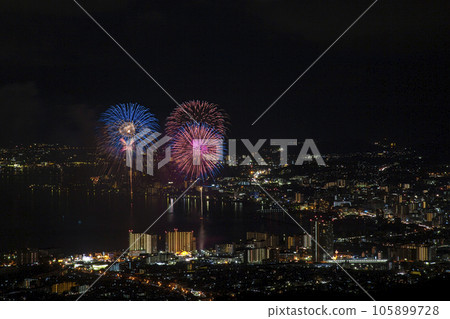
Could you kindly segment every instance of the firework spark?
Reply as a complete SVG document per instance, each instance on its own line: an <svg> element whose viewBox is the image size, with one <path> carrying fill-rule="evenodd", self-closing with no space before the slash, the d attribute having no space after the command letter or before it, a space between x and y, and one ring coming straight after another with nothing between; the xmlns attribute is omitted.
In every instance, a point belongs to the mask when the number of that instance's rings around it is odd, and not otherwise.
<svg viewBox="0 0 450 319"><path fill-rule="evenodd" d="M172 143L172 157L177 169L185 174L187 178L194 179L207 179L208 176L213 177L217 174L221 166L220 161L223 155L223 135L212 127L202 123L190 123L184 125L176 134L173 138Z"/></svg>
<svg viewBox="0 0 450 319"><path fill-rule="evenodd" d="M105 112L101 116L100 121L102 124L102 132L99 143L101 149L111 160L123 159L123 154L125 153L127 164L132 162L137 135L141 133L145 130L156 131L158 128L157 120L154 116L147 108L136 103L129 103L112 106ZM130 165L129 173L130 195L131 200L133 200L133 182L132 165Z"/></svg>
<svg viewBox="0 0 450 319"><path fill-rule="evenodd" d="M157 120L154 116L147 108L136 103L129 103L112 106L105 112L101 116L100 121L103 125L103 133L100 140L100 144L103 150L110 156L121 157L121 155L124 151L128 152L133 150L133 146L135 141L135 136L145 129L155 132L158 128Z"/></svg>
<svg viewBox="0 0 450 319"><path fill-rule="evenodd" d="M166 133L170 136L175 136L180 128L182 128L185 124L190 123L205 124L215 129L219 134L225 135L226 131L226 126L228 123L228 115L221 109L219 109L217 105L203 101L189 101L181 104L174 110L168 118L166 126Z"/></svg>

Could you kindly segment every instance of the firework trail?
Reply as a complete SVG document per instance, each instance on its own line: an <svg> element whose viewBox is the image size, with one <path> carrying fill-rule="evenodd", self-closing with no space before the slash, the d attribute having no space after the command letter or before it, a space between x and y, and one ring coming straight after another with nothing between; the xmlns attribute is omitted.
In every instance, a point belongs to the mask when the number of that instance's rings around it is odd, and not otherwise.
<svg viewBox="0 0 450 319"><path fill-rule="evenodd" d="M182 128L185 124L190 123L206 124L207 125L214 128L219 134L225 135L226 131L226 126L228 123L228 117L226 113L216 105L205 101L189 101L181 104L175 109L167 119L166 130L167 135L174 137L180 128Z"/></svg>
<svg viewBox="0 0 450 319"><path fill-rule="evenodd" d="M100 121L102 123L101 132L99 143L101 149L109 158L116 159L122 159L125 152L127 160L132 161L132 158L136 140L136 136L141 133L145 129L155 132L159 128L157 120L154 116L147 108L136 103L128 103L111 106L108 110L101 114ZM131 199L133 194L132 185L132 171L130 166L130 191Z"/></svg>
<svg viewBox="0 0 450 319"><path fill-rule="evenodd" d="M172 140L172 158L178 170L184 173L187 178L194 179L200 178L204 180L210 177L214 177L218 172L221 166L220 161L223 155L223 143L224 139L223 135L214 128L202 123L189 123L182 126L175 135Z"/></svg>

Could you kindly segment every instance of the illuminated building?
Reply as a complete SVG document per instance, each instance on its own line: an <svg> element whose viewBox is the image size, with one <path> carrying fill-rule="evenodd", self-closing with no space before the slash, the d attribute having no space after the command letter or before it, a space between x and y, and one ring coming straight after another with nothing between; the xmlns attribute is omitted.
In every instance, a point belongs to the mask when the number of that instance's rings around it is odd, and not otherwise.
<svg viewBox="0 0 450 319"><path fill-rule="evenodd" d="M394 207L394 217L400 219L401 221L405 221L407 218L408 213L409 215L409 205L405 203L400 203L402 204L395 204Z"/></svg>
<svg viewBox="0 0 450 319"><path fill-rule="evenodd" d="M235 251L235 245L233 244L222 244L218 245L215 245L216 254L219 255L233 255Z"/></svg>
<svg viewBox="0 0 450 319"><path fill-rule="evenodd" d="M298 235L293 235L295 236L288 236L286 242L287 249L293 250L297 250L301 245L302 247L302 237Z"/></svg>
<svg viewBox="0 0 450 319"><path fill-rule="evenodd" d="M58 283L51 286L51 293L62 294L66 292L69 292L72 288L77 286L75 282L65 282L61 283Z"/></svg>
<svg viewBox="0 0 450 319"><path fill-rule="evenodd" d="M342 179L338 179L337 182L337 186L340 188L345 188L346 186L346 180Z"/></svg>
<svg viewBox="0 0 450 319"><path fill-rule="evenodd" d="M33 278L26 278L24 279L23 288L28 289L34 288L34 287L38 281L37 279Z"/></svg>
<svg viewBox="0 0 450 319"><path fill-rule="evenodd" d="M156 253L157 251L157 235L153 235L137 233L133 233L131 230L129 233L129 240L130 254L136 254L137 252L142 253Z"/></svg>
<svg viewBox="0 0 450 319"><path fill-rule="evenodd" d="M303 236L303 247L307 249L311 249L312 245L312 243L311 236L310 236L306 234L304 235Z"/></svg>
<svg viewBox="0 0 450 319"><path fill-rule="evenodd" d="M21 251L18 253L17 258L17 264L20 265L26 265L33 264L38 262L38 251L34 250L26 249L28 250Z"/></svg>
<svg viewBox="0 0 450 319"><path fill-rule="evenodd" d="M312 221L312 229L311 233L312 237L312 253L314 262L320 262L331 258L329 256L333 256L334 250L333 226L331 219L321 216L316 216Z"/></svg>
<svg viewBox="0 0 450 319"><path fill-rule="evenodd" d="M302 203L304 202L304 198L303 194L299 193L295 193L295 203Z"/></svg>
<svg viewBox="0 0 450 319"><path fill-rule="evenodd" d="M162 263L166 264L170 262L171 260L175 259L174 254L168 253L161 253L161 252L157 254L154 254L146 258L146 263L149 264L155 264Z"/></svg>
<svg viewBox="0 0 450 319"><path fill-rule="evenodd" d="M290 250L298 250L301 248L311 249L311 238L309 235L305 234L303 235L296 235L288 236L285 241L286 245L286 248Z"/></svg>
<svg viewBox="0 0 450 319"><path fill-rule="evenodd" d="M279 245L279 237L275 235L270 235L267 239L266 241L267 245L267 247L278 247Z"/></svg>
<svg viewBox="0 0 450 319"><path fill-rule="evenodd" d="M427 261L434 260L436 256L436 247L427 245L406 244L395 247L389 247L388 252L389 257L393 258L397 260L421 261Z"/></svg>
<svg viewBox="0 0 450 319"><path fill-rule="evenodd" d="M247 232L246 235L247 240L250 240L258 242L262 242L261 244L262 246L271 247L278 247L279 245L279 236L273 235L267 234L269 233L251 232Z"/></svg>
<svg viewBox="0 0 450 319"><path fill-rule="evenodd" d="M267 233L251 232L247 232L246 235L247 240L254 240L259 241L264 240L264 241L266 240L268 235Z"/></svg>
<svg viewBox="0 0 450 319"><path fill-rule="evenodd" d="M246 251L246 259L247 263L253 264L256 263L261 263L265 260L269 258L269 251L268 249L263 247L264 248L258 248L250 249Z"/></svg>
<svg viewBox="0 0 450 319"><path fill-rule="evenodd" d="M166 232L166 252L175 253L179 252L184 251L190 252L196 250L195 238L193 235L193 231L189 232L178 232L178 229L174 229L174 232Z"/></svg>

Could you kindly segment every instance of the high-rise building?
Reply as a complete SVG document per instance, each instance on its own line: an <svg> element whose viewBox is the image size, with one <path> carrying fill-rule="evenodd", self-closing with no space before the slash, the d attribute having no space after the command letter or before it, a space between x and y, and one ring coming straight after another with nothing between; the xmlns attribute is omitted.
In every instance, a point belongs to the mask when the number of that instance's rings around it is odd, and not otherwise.
<svg viewBox="0 0 450 319"><path fill-rule="evenodd" d="M404 221L406 220L409 213L409 205L405 204L395 204L394 207L394 215L395 217L400 219L400 220Z"/></svg>
<svg viewBox="0 0 450 319"><path fill-rule="evenodd" d="M270 247L274 247L274 248L279 246L279 236L266 233L254 232L247 232L246 234L247 240L250 240L258 242L262 242L260 246Z"/></svg>
<svg viewBox="0 0 450 319"><path fill-rule="evenodd" d="M334 250L333 225L331 219L327 217L320 216L316 216L312 221L312 229L311 233L312 237L311 243L312 247L313 262L319 262L330 259L330 256L333 256Z"/></svg>
<svg viewBox="0 0 450 319"><path fill-rule="evenodd" d="M344 179L338 179L337 182L337 186L340 188L345 188L346 186L346 180Z"/></svg>
<svg viewBox="0 0 450 319"><path fill-rule="evenodd" d="M274 248L279 247L279 236L275 235L269 235L267 239L266 240L267 247L271 247Z"/></svg>
<svg viewBox="0 0 450 319"><path fill-rule="evenodd" d="M17 261L16 261L18 265L27 265L37 263L39 258L38 252L37 250L27 249L26 250L20 251L17 256Z"/></svg>
<svg viewBox="0 0 450 319"><path fill-rule="evenodd" d="M216 254L219 255L233 255L235 251L235 245L233 244L216 244L215 246Z"/></svg>
<svg viewBox="0 0 450 319"><path fill-rule="evenodd" d="M52 293L61 294L71 291L72 288L77 286L78 285L74 282L63 282L61 283L57 283L52 285L51 288Z"/></svg>
<svg viewBox="0 0 450 319"><path fill-rule="evenodd" d="M247 232L246 235L247 240L253 240L260 241L264 240L265 241L267 239L268 235L267 233L253 232Z"/></svg>
<svg viewBox="0 0 450 319"><path fill-rule="evenodd" d="M178 232L178 229L174 229L174 232L166 232L166 252L175 253L183 251L188 251L188 252L196 250L195 238L193 235L193 231L189 232Z"/></svg>
<svg viewBox="0 0 450 319"><path fill-rule="evenodd" d="M157 235L144 234L140 233L133 233L131 230L129 233L129 240L130 254L137 253L135 252L146 253L156 253L157 251Z"/></svg>
<svg viewBox="0 0 450 319"><path fill-rule="evenodd" d="M302 203L304 202L304 198L303 194L297 192L296 194L295 192L295 203Z"/></svg>
<svg viewBox="0 0 450 319"><path fill-rule="evenodd" d="M311 235L310 237L308 234L304 234L303 236L303 240L302 242L303 248L310 249L311 249L312 245Z"/></svg>
<svg viewBox="0 0 450 319"><path fill-rule="evenodd" d="M298 235L294 235L292 236L288 236L286 242L286 248L292 250L296 250L300 247L302 246L302 236Z"/></svg>
<svg viewBox="0 0 450 319"><path fill-rule="evenodd" d="M388 256L397 260L424 261L430 261L435 259L436 255L436 247L428 245L409 244L399 245L400 246L389 247L388 252Z"/></svg>
<svg viewBox="0 0 450 319"><path fill-rule="evenodd" d="M248 249L246 252L246 262L251 263L249 264L257 263L261 263L265 260L269 258L269 249L264 247L262 248L258 248Z"/></svg>

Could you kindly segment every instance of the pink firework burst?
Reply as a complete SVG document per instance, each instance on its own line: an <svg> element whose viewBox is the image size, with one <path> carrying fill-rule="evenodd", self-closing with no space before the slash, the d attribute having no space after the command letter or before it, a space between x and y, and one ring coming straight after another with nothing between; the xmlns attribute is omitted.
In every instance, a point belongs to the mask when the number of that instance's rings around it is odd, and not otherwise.
<svg viewBox="0 0 450 319"><path fill-rule="evenodd" d="M121 152L133 152L134 145L134 141L133 139L129 139L128 141L123 138L121 138L120 140L121 146L122 144Z"/></svg>
<svg viewBox="0 0 450 319"><path fill-rule="evenodd" d="M180 128L181 128L188 123L194 123L205 124L215 129L219 134L225 135L228 122L228 115L215 104L204 101L189 101L181 104L176 108L174 110L168 118L166 126L166 133L170 136L175 136Z"/></svg>
<svg viewBox="0 0 450 319"><path fill-rule="evenodd" d="M172 141L172 157L175 164L178 169L185 174L187 178L194 179L205 179L209 176L214 177L220 169L223 152L223 136L213 128L205 124L195 124L185 124L176 134Z"/></svg>

